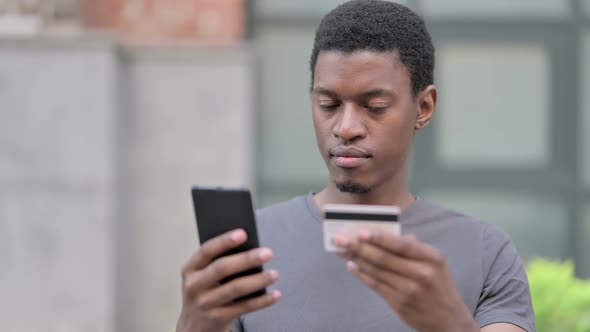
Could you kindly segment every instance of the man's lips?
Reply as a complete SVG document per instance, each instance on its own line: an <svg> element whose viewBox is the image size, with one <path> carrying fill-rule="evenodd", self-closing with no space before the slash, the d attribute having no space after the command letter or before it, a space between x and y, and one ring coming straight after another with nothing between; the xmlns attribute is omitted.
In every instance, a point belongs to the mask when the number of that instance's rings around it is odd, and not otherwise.
<svg viewBox="0 0 590 332"><path fill-rule="evenodd" d="M353 168L361 166L364 163L368 161L371 157L369 153L361 149L354 147L338 147L330 150L330 156L335 163L338 167L347 168Z"/></svg>

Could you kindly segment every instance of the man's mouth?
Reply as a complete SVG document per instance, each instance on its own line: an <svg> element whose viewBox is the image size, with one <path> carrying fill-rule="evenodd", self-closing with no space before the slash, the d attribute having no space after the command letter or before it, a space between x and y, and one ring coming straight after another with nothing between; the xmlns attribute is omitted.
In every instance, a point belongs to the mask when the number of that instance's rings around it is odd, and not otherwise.
<svg viewBox="0 0 590 332"><path fill-rule="evenodd" d="M354 147L341 147L343 146L332 149L330 152L330 157L338 167L345 168L355 168L360 166L366 162L371 158L371 155L367 152L361 149Z"/></svg>

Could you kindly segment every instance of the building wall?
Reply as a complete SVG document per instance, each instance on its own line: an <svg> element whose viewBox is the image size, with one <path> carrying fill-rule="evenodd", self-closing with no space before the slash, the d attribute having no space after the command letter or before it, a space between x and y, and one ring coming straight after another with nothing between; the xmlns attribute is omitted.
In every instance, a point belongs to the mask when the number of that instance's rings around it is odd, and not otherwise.
<svg viewBox="0 0 590 332"><path fill-rule="evenodd" d="M208 51L201 49L166 50L120 49L108 40L88 38L67 40L1 41L0 47L0 259L3 267L0 272L0 329L5 331L165 331L174 327L180 306L180 266L197 248L198 241L189 191L193 184L251 186L253 182L253 86L249 51L243 48Z"/></svg>
<svg viewBox="0 0 590 332"><path fill-rule="evenodd" d="M254 137L253 92L250 58L247 50L222 51L166 50L152 51L137 49L126 53L123 60L125 89L121 90L123 99L119 122L119 142L124 145L119 147L118 210L118 221L117 302L117 325L120 331L165 331L174 326L180 309L180 267L197 248L198 241L190 192L191 186L195 184L206 185L253 186Z"/></svg>
<svg viewBox="0 0 590 332"><path fill-rule="evenodd" d="M107 41L96 40L73 43L51 43L3 42L0 47L0 215L0 259L3 267L0 273L0 310L2 314L0 329L7 331L64 331L68 330L113 331L115 235L114 207L116 194L114 184L115 176L114 149L116 141L116 58L113 44Z"/></svg>

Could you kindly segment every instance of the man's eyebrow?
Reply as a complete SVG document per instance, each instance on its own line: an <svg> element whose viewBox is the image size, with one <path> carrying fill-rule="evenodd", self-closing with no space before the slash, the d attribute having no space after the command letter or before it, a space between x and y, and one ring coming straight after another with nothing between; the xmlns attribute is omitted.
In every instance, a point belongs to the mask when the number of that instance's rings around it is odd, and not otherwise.
<svg viewBox="0 0 590 332"><path fill-rule="evenodd" d="M364 98L370 98L383 96L390 97L395 97L395 93L392 92L387 90L381 89L373 89L375 90L370 90L359 94L359 97Z"/></svg>
<svg viewBox="0 0 590 332"><path fill-rule="evenodd" d="M367 99L375 97L380 97L382 96L394 98L396 94L390 91L382 89L376 89L363 92L358 95L358 98L362 98ZM313 89L313 94L321 95L325 95L334 98L338 98L338 93L323 87L317 87Z"/></svg>
<svg viewBox="0 0 590 332"><path fill-rule="evenodd" d="M326 88L321 87L317 87L313 89L313 94L317 94L331 96L329 97L337 98L338 96L339 95L335 92Z"/></svg>

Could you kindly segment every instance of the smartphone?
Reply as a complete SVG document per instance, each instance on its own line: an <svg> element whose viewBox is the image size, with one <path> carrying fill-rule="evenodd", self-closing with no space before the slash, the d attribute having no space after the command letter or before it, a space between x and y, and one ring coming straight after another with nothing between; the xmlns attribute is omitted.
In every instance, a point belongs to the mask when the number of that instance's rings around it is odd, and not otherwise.
<svg viewBox="0 0 590 332"><path fill-rule="evenodd" d="M243 188L211 187L195 186L192 189L192 197L200 243L202 244L210 239L232 230L240 228L244 230L247 234L247 241L241 245L224 253L217 258L250 250L259 246L255 215L252 203L250 190ZM261 266L241 272L223 279L220 283L225 283L237 278L262 272L263 268ZM266 293L265 288L234 300L239 301L248 298L256 297Z"/></svg>
<svg viewBox="0 0 590 332"><path fill-rule="evenodd" d="M323 227L323 231L324 249L328 252L341 253L345 250L333 244L333 238L338 234L343 234L352 237L357 237L362 229L368 230L385 231L400 234L400 226L399 222L400 208L396 206L374 205L346 204L325 204L323 211L324 218Z"/></svg>

